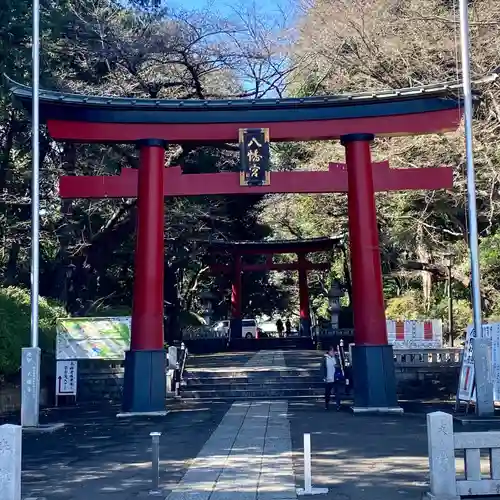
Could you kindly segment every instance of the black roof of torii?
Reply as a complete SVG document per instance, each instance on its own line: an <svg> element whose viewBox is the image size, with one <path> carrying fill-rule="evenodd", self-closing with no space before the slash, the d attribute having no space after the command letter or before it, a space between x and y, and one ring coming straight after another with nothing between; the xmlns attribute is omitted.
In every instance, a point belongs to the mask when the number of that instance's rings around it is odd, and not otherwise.
<svg viewBox="0 0 500 500"><path fill-rule="evenodd" d="M424 86L346 94L340 94L300 98L258 99L223 99L205 100L157 99L113 97L74 94L40 89L40 114L42 120L52 119L77 120L96 122L147 123L234 123L241 121L241 112L245 111L245 119L250 122L257 116L259 121L286 121L319 120L337 118L355 118L361 116L388 116L402 113L402 105L406 114L452 108L456 107L460 99L461 82L446 82ZM27 110L31 110L32 89L6 77L11 93ZM485 83L495 80L498 75L494 73L474 83Z"/></svg>
<svg viewBox="0 0 500 500"><path fill-rule="evenodd" d="M342 235L333 237L313 238L304 239L282 240L241 241L230 241L216 240L208 243L209 250L220 251L235 252L243 254L248 253L284 253L326 251L335 248L339 248L343 246L345 239Z"/></svg>

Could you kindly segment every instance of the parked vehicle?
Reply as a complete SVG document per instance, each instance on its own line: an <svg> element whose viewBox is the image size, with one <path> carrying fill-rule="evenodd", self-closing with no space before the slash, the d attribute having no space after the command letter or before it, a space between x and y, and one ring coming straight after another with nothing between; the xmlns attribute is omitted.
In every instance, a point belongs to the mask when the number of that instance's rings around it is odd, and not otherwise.
<svg viewBox="0 0 500 500"><path fill-rule="evenodd" d="M259 337L260 330L257 325L257 321L254 319L243 319L242 322L242 337L248 339L255 338L253 339L258 339Z"/></svg>

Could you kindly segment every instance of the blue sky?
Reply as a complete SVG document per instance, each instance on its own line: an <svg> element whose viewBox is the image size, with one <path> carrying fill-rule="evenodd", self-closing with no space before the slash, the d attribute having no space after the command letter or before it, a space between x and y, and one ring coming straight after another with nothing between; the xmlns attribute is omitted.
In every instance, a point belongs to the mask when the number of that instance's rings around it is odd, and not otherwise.
<svg viewBox="0 0 500 500"><path fill-rule="evenodd" d="M288 15L296 4L298 0L251 0L249 1L239 0L171 0L167 3L172 6L181 7L187 9L203 9L208 7L213 13L218 12L224 15L230 15L238 5L249 6L254 2L260 14L274 16L281 14L279 13L282 8Z"/></svg>

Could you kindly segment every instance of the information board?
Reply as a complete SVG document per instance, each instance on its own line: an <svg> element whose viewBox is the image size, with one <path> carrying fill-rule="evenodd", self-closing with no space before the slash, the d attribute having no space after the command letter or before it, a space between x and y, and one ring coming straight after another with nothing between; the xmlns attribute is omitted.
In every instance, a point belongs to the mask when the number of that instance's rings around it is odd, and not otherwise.
<svg viewBox="0 0 500 500"><path fill-rule="evenodd" d="M464 347L464 351L457 394L458 400L468 402L475 401L474 380L475 373L474 364L473 339L477 337L473 325L468 325ZM484 338L491 339L492 343L492 356L493 396L495 402L500 402L500 323L482 324L482 333Z"/></svg>
<svg viewBox="0 0 500 500"><path fill-rule="evenodd" d="M66 396L70 395L75 396L77 395L77 360L58 360L56 366L56 396Z"/></svg>
<svg viewBox="0 0 500 500"><path fill-rule="evenodd" d="M56 327L56 360L65 360L94 359L111 360L123 360L130 345L131 317L115 317L101 318L95 317L93 318L74 318L58 319Z"/></svg>

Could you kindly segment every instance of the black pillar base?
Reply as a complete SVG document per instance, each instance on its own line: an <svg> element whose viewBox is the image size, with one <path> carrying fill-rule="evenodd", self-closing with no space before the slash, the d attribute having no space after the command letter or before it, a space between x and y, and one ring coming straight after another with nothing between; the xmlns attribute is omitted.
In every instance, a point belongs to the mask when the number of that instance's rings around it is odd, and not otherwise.
<svg viewBox="0 0 500 500"><path fill-rule="evenodd" d="M242 320L240 319L231 319L230 322L230 335L231 339L237 339L242 338Z"/></svg>
<svg viewBox="0 0 500 500"><path fill-rule="evenodd" d="M300 318L299 329L299 335L302 336L310 336L311 334L311 320L307 318Z"/></svg>
<svg viewBox="0 0 500 500"><path fill-rule="evenodd" d="M164 412L166 408L166 376L165 371L166 359L164 350L140 351L126 351L122 411L125 413L141 413Z"/></svg>
<svg viewBox="0 0 500 500"><path fill-rule="evenodd" d="M352 349L352 360L354 395L354 404L353 409L354 413L363 412L392 412L399 413L403 411L398 406L393 350L391 345L359 346L354 345Z"/></svg>

